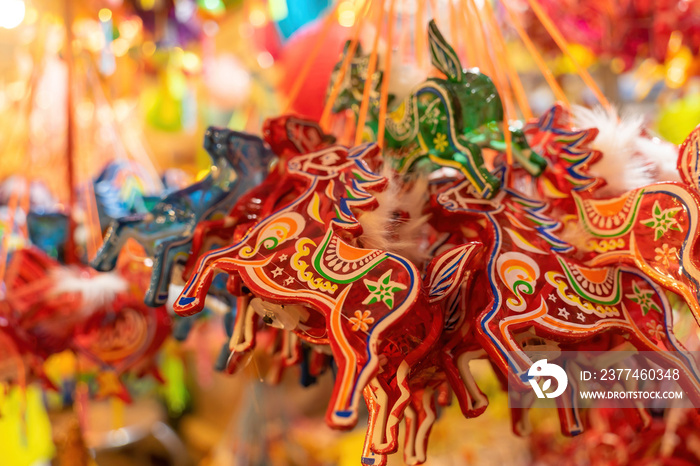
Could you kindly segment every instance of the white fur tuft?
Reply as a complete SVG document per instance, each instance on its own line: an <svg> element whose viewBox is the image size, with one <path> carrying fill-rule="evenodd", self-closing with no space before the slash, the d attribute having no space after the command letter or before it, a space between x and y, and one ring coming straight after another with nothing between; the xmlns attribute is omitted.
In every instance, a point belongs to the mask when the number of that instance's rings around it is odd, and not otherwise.
<svg viewBox="0 0 700 466"><path fill-rule="evenodd" d="M677 156L677 149L674 145L656 138L651 138L644 134L643 118L639 115L625 115L620 119L615 109L606 110L602 108L589 109L575 106L572 111L576 126L580 128L597 128L599 132L591 147L602 152L603 158L591 167L590 174L606 180L607 185L599 190L600 195L618 195L635 188L639 188L655 182L680 180L676 166Z"/></svg>
<svg viewBox="0 0 700 466"><path fill-rule="evenodd" d="M89 314L113 301L117 295L126 291L128 287L127 281L116 273L98 273L88 276L78 269L67 267L62 267L51 272L55 282L55 284L51 291L51 295L57 295L61 293L79 293L82 298L82 303L80 312L84 314Z"/></svg>
<svg viewBox="0 0 700 466"><path fill-rule="evenodd" d="M589 109L577 106L573 108L573 115L576 126L580 128L598 128L599 134L593 142L591 147L602 152L603 156L600 161L594 164L589 171L592 175L606 180L607 185L599 190L599 194L606 195L618 195L630 190L647 185L654 181L648 161L638 154L637 141L642 138L642 116L626 116L620 119L615 109L606 110L602 108Z"/></svg>
<svg viewBox="0 0 700 466"><path fill-rule="evenodd" d="M359 212L357 217L363 228L363 233L359 238L360 244L364 247L379 249L395 253L407 258L416 264L421 264L427 259L427 249L423 239L423 233L427 223L427 216L421 214L428 198L427 181L426 177L418 177L413 182L404 184L397 178L391 169L385 166L381 174L389 179L388 187L383 191L375 194L379 205L375 210ZM396 218L397 213L407 214L408 219Z"/></svg>
<svg viewBox="0 0 700 466"><path fill-rule="evenodd" d="M389 93L394 95L394 106L400 104L403 100L409 96L416 86L424 81L428 78L427 70L422 69L415 64L402 63L401 58L397 53L393 53L391 71L389 78Z"/></svg>
<svg viewBox="0 0 700 466"><path fill-rule="evenodd" d="M674 144L655 137L653 138L638 138L637 145L640 154L648 160L654 168L654 178L656 182L673 181L681 181L677 166L678 156L678 147Z"/></svg>

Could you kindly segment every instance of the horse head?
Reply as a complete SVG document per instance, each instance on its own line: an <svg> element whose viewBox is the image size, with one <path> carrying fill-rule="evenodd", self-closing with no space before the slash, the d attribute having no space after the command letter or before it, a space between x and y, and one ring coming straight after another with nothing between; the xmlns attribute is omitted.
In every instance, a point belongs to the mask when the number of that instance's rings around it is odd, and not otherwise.
<svg viewBox="0 0 700 466"><path fill-rule="evenodd" d="M387 178L374 172L370 167L377 165L382 152L376 143L368 143L350 149L340 146L332 146L316 152L295 157L288 162L288 169L290 174L310 180L316 191L322 191L337 207L334 211L333 223L346 229L362 229L350 208L356 208L370 211L378 206L377 200L369 191L380 191L385 188L388 182Z"/></svg>
<svg viewBox="0 0 700 466"><path fill-rule="evenodd" d="M233 169L239 177L249 177L261 173L266 173L268 166L274 157L274 153L267 148L259 137L249 134L235 131L224 128L209 127L205 133L204 142L204 147L212 158L213 165L218 167L223 164Z"/></svg>
<svg viewBox="0 0 700 466"><path fill-rule="evenodd" d="M338 83L339 87L338 93L332 109L335 114L346 110L352 110L355 114L359 114L359 109L368 75L370 55L363 53L362 46L357 42L355 53L351 59L343 80ZM383 72L376 68L372 76L369 106L370 114L377 118L380 100L380 88L383 77ZM330 95L334 86L337 81L343 64L349 51L351 42L347 41L340 59L332 71L327 94ZM389 104L393 96L389 95Z"/></svg>
<svg viewBox="0 0 700 466"><path fill-rule="evenodd" d="M272 149L274 153L284 160L294 155L309 153L336 141L333 136L325 134L322 129L316 122L291 115L282 116L268 119L264 122L262 131L264 140Z"/></svg>
<svg viewBox="0 0 700 466"><path fill-rule="evenodd" d="M455 213L480 214L499 211L503 208L500 202L504 195L499 193L494 199L484 199L479 196L474 187L468 180L464 179L436 196L436 201L440 209Z"/></svg>
<svg viewBox="0 0 700 466"><path fill-rule="evenodd" d="M548 162L548 169L544 172L542 180L543 190L547 197L562 197L572 190L577 191L590 190L604 186L605 181L590 174L588 169L602 157L602 153L591 148L591 144L597 136L599 132L597 128L592 128L581 130L574 129L570 113L559 104L556 104L536 121L528 123L523 130L528 143L535 151L543 156Z"/></svg>

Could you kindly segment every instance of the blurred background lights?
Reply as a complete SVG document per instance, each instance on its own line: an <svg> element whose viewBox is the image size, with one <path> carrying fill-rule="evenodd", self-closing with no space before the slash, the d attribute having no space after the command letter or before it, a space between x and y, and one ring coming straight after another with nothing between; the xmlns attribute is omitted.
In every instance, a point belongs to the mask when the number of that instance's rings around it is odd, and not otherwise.
<svg viewBox="0 0 700 466"><path fill-rule="evenodd" d="M260 67L264 69L270 68L274 63L274 59L272 55L267 51L263 51L259 53L257 57L257 61Z"/></svg>
<svg viewBox="0 0 700 466"><path fill-rule="evenodd" d="M353 2L345 0L338 7L338 20L340 25L344 27L350 27L354 25L356 15Z"/></svg>
<svg viewBox="0 0 700 466"><path fill-rule="evenodd" d="M255 27L260 27L266 24L267 19L265 13L261 8L255 8L251 10L249 16L249 20L251 24Z"/></svg>
<svg viewBox="0 0 700 466"><path fill-rule="evenodd" d="M112 17L112 11L106 8L101 8L103 9L99 10L98 16L101 22L106 22L110 21Z"/></svg>
<svg viewBox="0 0 700 466"><path fill-rule="evenodd" d="M7 29L11 29L15 28L21 24L25 17L26 7L24 0L0 0L0 27Z"/></svg>

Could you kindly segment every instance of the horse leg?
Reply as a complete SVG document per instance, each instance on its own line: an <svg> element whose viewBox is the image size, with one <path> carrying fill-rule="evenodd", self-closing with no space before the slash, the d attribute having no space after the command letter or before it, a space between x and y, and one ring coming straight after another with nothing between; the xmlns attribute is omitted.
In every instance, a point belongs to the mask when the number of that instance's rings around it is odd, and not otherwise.
<svg viewBox="0 0 700 466"><path fill-rule="evenodd" d="M541 308L534 311L513 317L511 321L509 318L501 318L498 325L499 331L495 333L488 323L498 317L497 315L489 316L490 312L486 312L481 314L476 330L477 340L481 343L492 361L502 374L510 374L509 383L514 385L513 388L526 390L531 388L527 381L527 371L532 364L528 357L522 352L513 332L512 326L528 320L534 320L546 311Z"/></svg>
<svg viewBox="0 0 700 466"><path fill-rule="evenodd" d="M700 380L698 377L698 369L695 363L693 356L684 349L676 347L675 342L669 342L674 351L662 350L655 344L644 336L641 329L637 329L637 337L633 343L638 351L650 352L651 358L664 367L668 367L679 370L680 374L679 380L679 384L687 393L690 398L693 405L700 403Z"/></svg>
<svg viewBox="0 0 700 466"><path fill-rule="evenodd" d="M200 289L209 289L217 268L221 270L229 272L229 276L238 269L235 264L226 261L226 255L234 248L230 247L226 247L211 251L199 257L197 264L185 287L173 306L175 312L181 315L189 315L194 314L202 310L204 306L204 299L198 296Z"/></svg>
<svg viewBox="0 0 700 466"><path fill-rule="evenodd" d="M134 231L131 225L138 222L133 220L127 221L123 219L115 219L111 224L106 234L102 245L97 252L90 264L96 270L105 272L113 270L116 266L119 254L128 239L134 236Z"/></svg>
<svg viewBox="0 0 700 466"><path fill-rule="evenodd" d="M445 354L442 358L442 365L448 381L457 399L463 415L467 418L476 417L482 413L488 404L488 400L476 384L469 368L469 362L472 358L468 352L461 354L455 358L454 356Z"/></svg>
<svg viewBox="0 0 700 466"><path fill-rule="evenodd" d="M522 130L511 131L512 137L512 146L514 159L532 176L539 176L547 165L546 160L529 147L529 146ZM503 130L507 131L510 129L506 128Z"/></svg>
<svg viewBox="0 0 700 466"><path fill-rule="evenodd" d="M235 373L238 369L243 356L247 354L255 345L257 315L249 305L250 295L238 297L237 307L237 311L233 328L233 332L228 345L230 351L230 355L227 363L226 372L230 374Z"/></svg>
<svg viewBox="0 0 700 466"><path fill-rule="evenodd" d="M430 431L437 417L433 388L428 387L412 397L411 406L406 408L406 437L404 455L404 462L410 466L421 464L425 462ZM410 419L411 416L415 416L415 419ZM412 424L411 428L408 424Z"/></svg>
<svg viewBox="0 0 700 466"><path fill-rule="evenodd" d="M500 180L488 171L485 166L480 149L476 145L469 143L459 144L458 150L451 154L452 162L439 159L433 156L429 157L435 162L441 165L446 165L459 170L470 182L480 197L488 199L493 197L497 193L501 186Z"/></svg>
<svg viewBox="0 0 700 466"><path fill-rule="evenodd" d="M363 390L363 394L367 407L369 415L368 422L362 454L361 463L365 465L385 466L387 462L387 456L384 454L377 454L372 450L372 446L377 436L381 436L385 429L387 412L387 404L388 398L386 393L377 380L373 379Z"/></svg>
<svg viewBox="0 0 700 466"><path fill-rule="evenodd" d="M483 350L475 351L465 352L460 355L457 360L457 366L460 377L469 394L471 405L470 417L476 417L483 413L488 405L488 399L479 388L474 379L469 366L471 360L478 359L484 354Z"/></svg>
<svg viewBox="0 0 700 466"><path fill-rule="evenodd" d="M568 384L562 395L556 398L557 409L560 422L561 433L569 437L581 434L584 428L581 418L576 396L578 389L577 377L573 376L569 370L567 370Z"/></svg>
<svg viewBox="0 0 700 466"><path fill-rule="evenodd" d="M214 238L218 238L222 241L230 240L233 236L234 227L229 225L233 219L230 217L225 217L224 219L199 222L195 228L192 237L192 241L191 250L196 257L202 253L210 250L214 244ZM216 231L216 236L211 233ZM182 278L186 280L187 276ZM192 261L187 261L191 263Z"/></svg>
<svg viewBox="0 0 700 466"><path fill-rule="evenodd" d="M202 267L201 271L195 272L173 305L173 308L177 314L186 316L195 314L199 312L204 308L205 302L205 296L200 298L201 290L208 290L211 286L214 277L218 270L220 259L211 259L208 265ZM203 262L210 259L206 255L201 257L198 265L203 265Z"/></svg>
<svg viewBox="0 0 700 466"><path fill-rule="evenodd" d="M398 448L398 437L399 423L403 417L405 408L409 404L411 397L410 389L408 381L408 377L410 370L409 364L404 360L398 367L396 375L395 382L398 392L398 396L395 401L391 405L391 410L388 414L388 418L386 428L386 441L380 444L374 443L372 449L378 453L394 453Z"/></svg>
<svg viewBox="0 0 700 466"><path fill-rule="evenodd" d="M157 307L166 303L168 298L168 291L175 265L179 263L185 264L190 249L190 245L187 238L180 238L176 240L164 240L156 242L150 285L146 293L145 302L148 306Z"/></svg>

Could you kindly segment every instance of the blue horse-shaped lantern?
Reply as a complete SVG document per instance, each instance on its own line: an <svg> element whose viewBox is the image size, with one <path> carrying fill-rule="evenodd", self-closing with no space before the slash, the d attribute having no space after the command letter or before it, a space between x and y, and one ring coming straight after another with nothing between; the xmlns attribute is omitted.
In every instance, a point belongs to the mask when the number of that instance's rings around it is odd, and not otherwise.
<svg viewBox="0 0 700 466"><path fill-rule="evenodd" d="M212 166L208 175L200 181L186 188L167 195L147 213L123 217L112 222L105 237L104 243L91 264L96 270L107 271L114 269L119 254L128 239L132 238L142 245L153 263L150 285L145 297L146 305L159 306L167 302L169 285L175 266L184 263L190 251L194 229L198 222L213 219L226 214L240 196L267 177L268 167L274 155L261 139L249 134L213 127L208 129L205 136L204 147L212 158Z"/></svg>

